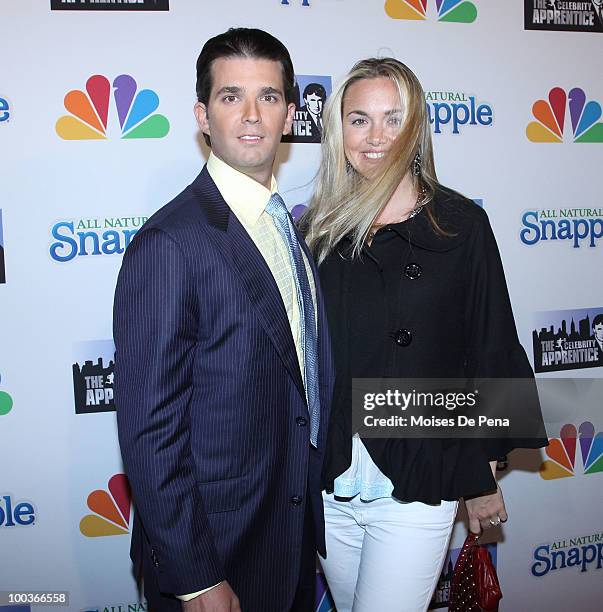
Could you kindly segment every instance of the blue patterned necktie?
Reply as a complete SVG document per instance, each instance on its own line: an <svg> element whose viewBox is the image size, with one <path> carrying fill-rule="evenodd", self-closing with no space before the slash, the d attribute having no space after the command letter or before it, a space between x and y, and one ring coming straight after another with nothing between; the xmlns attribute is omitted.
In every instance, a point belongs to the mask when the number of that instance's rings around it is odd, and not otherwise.
<svg viewBox="0 0 603 612"><path fill-rule="evenodd" d="M317 447L317 442L320 417L320 403L319 399L317 335L316 319L310 284L305 266L301 248L294 229L293 222L284 202L278 193L273 193L266 207L266 212L273 218L275 225L285 244L288 252L296 289L297 300L299 308L301 325L301 342L303 349L303 364L306 396L310 418L310 440L313 446Z"/></svg>

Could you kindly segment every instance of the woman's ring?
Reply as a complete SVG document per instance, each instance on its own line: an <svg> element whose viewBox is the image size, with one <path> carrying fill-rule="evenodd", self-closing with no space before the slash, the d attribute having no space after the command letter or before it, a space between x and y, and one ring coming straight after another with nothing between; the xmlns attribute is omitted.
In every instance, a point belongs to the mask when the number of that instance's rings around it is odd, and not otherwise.
<svg viewBox="0 0 603 612"><path fill-rule="evenodd" d="M491 525L496 526L500 525L501 521L500 517L497 516L496 520L494 520L490 519L489 521Z"/></svg>

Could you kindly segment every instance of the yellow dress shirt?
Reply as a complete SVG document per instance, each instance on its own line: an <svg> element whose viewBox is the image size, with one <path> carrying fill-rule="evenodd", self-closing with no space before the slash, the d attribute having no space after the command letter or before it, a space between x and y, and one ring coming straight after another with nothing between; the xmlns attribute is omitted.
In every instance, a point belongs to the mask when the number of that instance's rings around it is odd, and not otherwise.
<svg viewBox="0 0 603 612"><path fill-rule="evenodd" d="M278 287L288 318L296 350L302 376L305 384L304 357L304 351L301 340L301 319L294 278L287 248L271 217L265 210L271 195L277 191L277 184L274 175L271 180L271 189L269 190L253 179L231 167L217 157L211 152L207 164L207 168L210 175L230 209L244 227L266 262ZM314 309L316 314L316 290L311 268L305 254L301 252L310 284ZM218 586L214 586L192 594L177 596L184 601L188 601Z"/></svg>

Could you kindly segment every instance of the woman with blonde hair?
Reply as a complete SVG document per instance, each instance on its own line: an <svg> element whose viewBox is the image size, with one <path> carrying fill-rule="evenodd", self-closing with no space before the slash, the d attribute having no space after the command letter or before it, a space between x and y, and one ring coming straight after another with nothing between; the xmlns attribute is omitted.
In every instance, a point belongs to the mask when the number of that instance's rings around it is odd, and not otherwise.
<svg viewBox="0 0 603 612"><path fill-rule="evenodd" d="M321 560L338 612L426 611L441 571L460 497L465 499L470 528L474 533L507 520L503 497L495 478L496 460L516 446L540 447L547 440L361 439L352 432L351 393L353 378L441 378L534 377L526 355L519 343L497 246L485 212L475 203L438 183L434 165L429 118L421 85L410 69L391 57L359 61L328 100L323 117L322 159L313 200L302 222L308 244L317 258L328 316L337 374L323 475L328 557Z"/></svg>

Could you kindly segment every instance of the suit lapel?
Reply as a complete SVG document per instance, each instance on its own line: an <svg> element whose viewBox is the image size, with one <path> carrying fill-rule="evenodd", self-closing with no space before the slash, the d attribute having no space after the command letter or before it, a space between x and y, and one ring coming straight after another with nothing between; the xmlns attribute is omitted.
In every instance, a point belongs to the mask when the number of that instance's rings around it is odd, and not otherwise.
<svg viewBox="0 0 603 612"><path fill-rule="evenodd" d="M247 232L225 202L205 167L191 187L196 194L209 222L217 231L210 232L215 243L240 279L262 326L271 340L305 402L305 393L296 351L288 319L281 295L271 272L263 257Z"/></svg>

